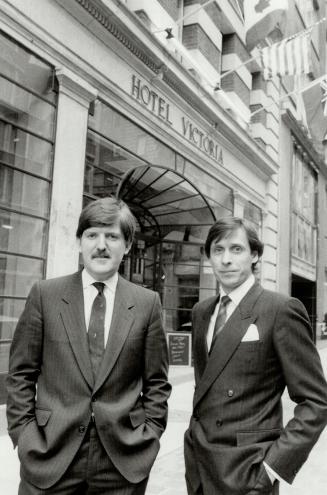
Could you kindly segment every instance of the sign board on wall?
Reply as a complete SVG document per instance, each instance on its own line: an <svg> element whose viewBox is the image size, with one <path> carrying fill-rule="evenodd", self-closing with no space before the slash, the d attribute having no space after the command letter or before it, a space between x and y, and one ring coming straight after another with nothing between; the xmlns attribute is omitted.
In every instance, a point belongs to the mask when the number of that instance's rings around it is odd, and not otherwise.
<svg viewBox="0 0 327 495"><path fill-rule="evenodd" d="M131 84L131 96L151 112L155 116L175 130L191 143L208 156L223 166L224 159L223 156L223 151L219 143L206 132L188 118L144 81L133 73Z"/></svg>
<svg viewBox="0 0 327 495"><path fill-rule="evenodd" d="M181 332L168 332L167 335L168 350L169 358L169 364L177 366L191 366L191 333Z"/></svg>

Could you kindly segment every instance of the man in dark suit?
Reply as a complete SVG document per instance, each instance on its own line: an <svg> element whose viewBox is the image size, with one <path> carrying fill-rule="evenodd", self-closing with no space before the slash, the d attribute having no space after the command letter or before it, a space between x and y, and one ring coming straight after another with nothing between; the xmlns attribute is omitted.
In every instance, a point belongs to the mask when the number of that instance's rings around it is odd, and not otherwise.
<svg viewBox="0 0 327 495"><path fill-rule="evenodd" d="M85 269L72 275L37 283L31 290L23 313L18 323L11 347L9 371L7 383L8 397L7 408L8 430L21 461L21 479L19 495L53 494L70 495L98 494L133 495L144 494L149 473L159 449L159 439L166 426L167 416L167 402L171 388L167 380L168 359L158 294L124 280L117 272L123 257L129 251L135 230L135 220L126 204L113 198L104 198L91 203L82 210L77 231L77 236Z"/></svg>
<svg viewBox="0 0 327 495"><path fill-rule="evenodd" d="M291 483L317 440L327 421L327 387L319 357L312 339L312 331L305 308L299 300L263 289L255 280L253 268L263 253L263 246L254 230L241 219L229 217L216 222L209 231L205 246L205 250L220 288L220 295L197 303L193 311L193 343L195 378L196 383L190 427L185 434L186 479L189 495L242 495L277 494L280 480ZM296 405L293 418L283 427L281 397L286 387Z"/></svg>

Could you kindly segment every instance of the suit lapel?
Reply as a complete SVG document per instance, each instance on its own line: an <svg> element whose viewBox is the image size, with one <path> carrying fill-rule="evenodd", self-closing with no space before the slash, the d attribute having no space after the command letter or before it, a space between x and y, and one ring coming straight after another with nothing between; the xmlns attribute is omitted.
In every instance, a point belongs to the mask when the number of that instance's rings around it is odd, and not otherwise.
<svg viewBox="0 0 327 495"><path fill-rule="evenodd" d="M218 336L214 347L210 355L209 359L194 397L194 406L198 403L208 390L214 381L221 373L229 361L242 339L250 324L256 320L257 316L253 311L253 307L263 290L261 286L256 283L249 291L242 300L231 316Z"/></svg>
<svg viewBox="0 0 327 495"><path fill-rule="evenodd" d="M111 371L119 355L131 328L134 318L133 309L135 305L135 301L133 297L133 292L132 285L121 277L119 277L116 290L114 306L111 324L108 339L102 361L97 374L94 390L94 392L101 387Z"/></svg>
<svg viewBox="0 0 327 495"><path fill-rule="evenodd" d="M208 361L207 334L208 329L211 316L214 311L217 301L217 296L211 298L204 302L205 306L201 308L201 315L199 315L198 323L196 326L196 330L194 333L194 341L193 345L194 353L194 360L197 365L196 368L197 372L196 381L200 379L203 373Z"/></svg>
<svg viewBox="0 0 327 495"><path fill-rule="evenodd" d="M85 323L84 302L83 290L82 285L81 272L72 275L71 282L72 283L67 285L63 292L61 314L63 323L65 328L77 362L84 377L91 389L93 386L93 377L91 364L89 354L87 338L87 331Z"/></svg>

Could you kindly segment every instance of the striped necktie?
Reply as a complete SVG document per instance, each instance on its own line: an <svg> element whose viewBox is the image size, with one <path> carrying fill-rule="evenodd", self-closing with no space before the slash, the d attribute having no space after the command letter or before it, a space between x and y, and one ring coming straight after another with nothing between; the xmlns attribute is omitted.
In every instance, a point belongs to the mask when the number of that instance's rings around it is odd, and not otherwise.
<svg viewBox="0 0 327 495"><path fill-rule="evenodd" d="M106 300L103 292L105 285L103 282L94 282L93 284L98 291L98 293L95 298L92 306L88 331L88 336L89 350L93 372L94 377L95 377L99 366L101 362L104 350L104 330L106 307Z"/></svg>
<svg viewBox="0 0 327 495"><path fill-rule="evenodd" d="M220 333L224 326L226 321L227 313L227 306L228 304L231 300L229 296L225 295L221 297L219 309L216 320L211 344L210 348L209 353L210 354L213 348L217 338L218 334Z"/></svg>

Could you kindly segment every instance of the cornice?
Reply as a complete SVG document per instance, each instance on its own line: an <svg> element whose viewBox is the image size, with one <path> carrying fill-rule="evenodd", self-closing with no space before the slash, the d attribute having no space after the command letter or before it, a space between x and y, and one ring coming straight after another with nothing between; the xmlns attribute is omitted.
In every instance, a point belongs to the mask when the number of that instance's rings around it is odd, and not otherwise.
<svg viewBox="0 0 327 495"><path fill-rule="evenodd" d="M76 101L84 107L89 108L89 104L97 98L98 94L97 90L90 85L68 69L62 67L58 67L55 72L59 84L59 88L60 92L64 93L68 96Z"/></svg>
<svg viewBox="0 0 327 495"><path fill-rule="evenodd" d="M117 25L119 19L114 15L110 16L116 21L110 21L108 14L104 12L101 4L95 0L74 0L82 7L93 17L110 33L135 56L154 72L157 74L160 69L156 63L144 53L144 51L137 47L135 41L123 31L123 29ZM133 20L135 22L134 17Z"/></svg>
<svg viewBox="0 0 327 495"><path fill-rule="evenodd" d="M233 190L234 200L238 202L239 204L244 205L248 202L249 198L248 197L245 193L238 190Z"/></svg>

